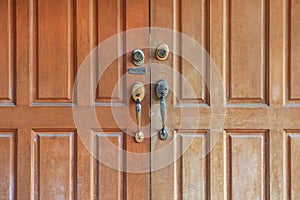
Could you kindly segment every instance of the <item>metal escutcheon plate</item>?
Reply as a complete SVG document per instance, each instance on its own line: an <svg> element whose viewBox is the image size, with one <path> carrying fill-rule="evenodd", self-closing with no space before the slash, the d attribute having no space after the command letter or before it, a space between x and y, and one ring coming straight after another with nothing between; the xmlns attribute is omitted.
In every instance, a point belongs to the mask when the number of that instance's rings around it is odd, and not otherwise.
<svg viewBox="0 0 300 200"><path fill-rule="evenodd" d="M134 101L137 101L138 98L141 102L144 98L145 94L145 89L144 84L140 82L136 82L132 88L132 99L133 97Z"/></svg>
<svg viewBox="0 0 300 200"><path fill-rule="evenodd" d="M138 131L135 135L135 138L136 142L140 143L141 142L144 140L144 133L142 131Z"/></svg>
<svg viewBox="0 0 300 200"><path fill-rule="evenodd" d="M169 53L169 49L167 44L162 43L161 45L160 43L156 49L156 58L161 61L166 60L168 57Z"/></svg>
<svg viewBox="0 0 300 200"><path fill-rule="evenodd" d="M132 62L135 64L133 65L140 66L144 64L145 57L143 51L140 49L135 49L132 53Z"/></svg>
<svg viewBox="0 0 300 200"><path fill-rule="evenodd" d="M163 93L165 97L167 97L169 93L169 87L167 81L166 81L162 79L163 80L159 80L156 85L156 96L159 98L161 98L161 96Z"/></svg>

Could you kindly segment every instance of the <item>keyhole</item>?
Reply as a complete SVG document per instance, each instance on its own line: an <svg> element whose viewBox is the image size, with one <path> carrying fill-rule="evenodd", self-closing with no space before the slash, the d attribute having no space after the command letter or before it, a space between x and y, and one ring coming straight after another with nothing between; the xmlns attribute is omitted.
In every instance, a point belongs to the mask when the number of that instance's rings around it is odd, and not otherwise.
<svg viewBox="0 0 300 200"><path fill-rule="evenodd" d="M164 58L166 54L166 50L164 49L158 49L158 53L159 57L163 58L163 56Z"/></svg>

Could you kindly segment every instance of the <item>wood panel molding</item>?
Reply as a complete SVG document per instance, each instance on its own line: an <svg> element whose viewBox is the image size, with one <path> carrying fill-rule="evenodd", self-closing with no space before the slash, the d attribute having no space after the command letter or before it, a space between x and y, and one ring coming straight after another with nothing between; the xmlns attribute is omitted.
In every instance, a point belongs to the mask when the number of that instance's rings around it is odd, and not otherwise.
<svg viewBox="0 0 300 200"><path fill-rule="evenodd" d="M264 104L269 104L269 22L269 0L240 1L236 0L226 0L224 4L224 26L225 30L224 33L224 63L225 67L226 95L227 103L237 104L249 104L253 103Z"/></svg>
<svg viewBox="0 0 300 200"><path fill-rule="evenodd" d="M125 160L122 151L114 151L118 149L123 149L124 143L123 133L118 130L110 130L106 129L101 132L95 131L93 132L94 138L93 142L95 151L95 157L93 160L93 188L93 195L98 199L125 199L125 195L124 191L126 191L125 177L126 173L123 173L124 166ZM114 148L106 145L113 145L116 147ZM112 167L118 167L116 168Z"/></svg>
<svg viewBox="0 0 300 200"><path fill-rule="evenodd" d="M226 140L225 150L226 154L224 159L226 163L226 168L225 172L226 176L226 187L227 199L238 199L242 196L247 199L254 199L258 198L268 200L270 191L269 186L269 138L268 140L269 130L226 130L225 133Z"/></svg>
<svg viewBox="0 0 300 200"><path fill-rule="evenodd" d="M210 191L210 155L206 153L201 152L209 150L209 137L208 130L177 130L176 133L178 137L178 145L176 149L181 151L180 153L181 157L177 163L177 172L176 170L177 177L177 181L182 185L179 185L177 191L178 191L177 196L180 199L208 199ZM203 157L204 153L207 156Z"/></svg>
<svg viewBox="0 0 300 200"><path fill-rule="evenodd" d="M40 0L30 0L30 22L29 51L30 63L29 63L31 70L30 78L31 84L32 103L71 103L74 78L76 70L76 0L61 1L57 0L50 1Z"/></svg>
<svg viewBox="0 0 300 200"><path fill-rule="evenodd" d="M0 199L16 199L17 191L17 164L18 160L17 155L18 150L17 149L17 130L7 129L0 129L0 148L1 146L0 153L1 157L0 162Z"/></svg>
<svg viewBox="0 0 300 200"><path fill-rule="evenodd" d="M53 199L54 197L57 199L76 199L76 171L77 161L76 157L77 153L77 135L75 129L32 129L31 166L31 199Z"/></svg>
<svg viewBox="0 0 300 200"><path fill-rule="evenodd" d="M198 62L199 66L194 66L182 57L179 57L179 74L180 74L178 87L179 91L179 99L180 103L187 104L209 104L209 65L210 61L208 56L210 49L210 2L208 1L203 2L196 0L191 1L187 4L186 4L181 1L176 1L178 4L179 10L174 10L174 15L179 22L175 23L180 32L190 37L199 43L208 52L204 56L203 54L199 55ZM179 46L180 46L182 55L186 55L185 50L189 51L188 50L189 47L183 47L180 41ZM194 19L193 24L187 23L192 19ZM192 9L190 5L193 5ZM176 11L179 13L175 13Z"/></svg>
<svg viewBox="0 0 300 200"><path fill-rule="evenodd" d="M299 186L299 175L298 170L300 166L300 162L299 161L298 156L300 152L300 130L292 130L288 129L290 130L284 130L284 162L284 169L285 173L282 174L284 174L284 178L283 182L285 183L284 186L284 191L285 189L284 196L288 199L296 199L300 198Z"/></svg>
<svg viewBox="0 0 300 200"><path fill-rule="evenodd" d="M284 0L284 32L283 37L284 35L284 41L285 45L284 46L285 50L284 57L285 62L286 82L285 93L286 97L285 99L286 103L293 103L300 104L300 83L299 79L300 67L300 60L299 56L300 50L300 35L299 28L300 24L298 20L300 16L300 2L293 0Z"/></svg>
<svg viewBox="0 0 300 200"><path fill-rule="evenodd" d="M111 41L111 45L115 45L114 50L118 52L117 54L115 53L103 52L102 55L106 54L111 55L118 55L119 57L114 59L109 66L103 66L101 63L101 56L96 62L98 67L95 74L96 83L98 83L98 87L96 93L96 102L101 103L120 103L124 102L124 94L126 86L125 85L126 81L124 77L122 77L126 71L126 64L125 55L121 55L125 50L125 37L118 37L117 41ZM125 31L126 11L124 8L125 4L125 0L114 0L110 1L100 0L94 0L93 3L94 10L93 11L93 44L95 48L105 40L122 32ZM110 12L114 9L114 13ZM107 67L104 72L103 71L105 67ZM97 79L99 75L99 80Z"/></svg>
<svg viewBox="0 0 300 200"><path fill-rule="evenodd" d="M1 69L0 82L1 85L0 90L0 105L15 105L15 98L16 84L15 80L16 62L16 10L15 1L13 0L11 1L5 0L0 2L0 42L1 46L0 53L0 71Z"/></svg>

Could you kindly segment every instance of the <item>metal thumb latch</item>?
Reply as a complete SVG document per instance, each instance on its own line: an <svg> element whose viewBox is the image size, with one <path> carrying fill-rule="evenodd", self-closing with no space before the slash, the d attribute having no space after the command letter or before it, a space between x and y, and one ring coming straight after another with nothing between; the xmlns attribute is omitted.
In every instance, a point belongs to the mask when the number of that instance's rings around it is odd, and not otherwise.
<svg viewBox="0 0 300 200"><path fill-rule="evenodd" d="M145 94L145 89L144 84L140 82L135 82L132 88L132 92L131 92L133 100L136 102L136 117L138 130L135 135L135 138L136 142L142 142L144 139L144 134L141 130L141 113L142 111L141 102L144 98Z"/></svg>
<svg viewBox="0 0 300 200"><path fill-rule="evenodd" d="M160 110L162 122L162 128L159 133L159 135L162 140L166 140L168 137L168 132L165 126L166 122L166 106L165 97L166 99L169 93L169 87L167 81L163 80L159 80L156 85L156 94L157 96L160 100Z"/></svg>

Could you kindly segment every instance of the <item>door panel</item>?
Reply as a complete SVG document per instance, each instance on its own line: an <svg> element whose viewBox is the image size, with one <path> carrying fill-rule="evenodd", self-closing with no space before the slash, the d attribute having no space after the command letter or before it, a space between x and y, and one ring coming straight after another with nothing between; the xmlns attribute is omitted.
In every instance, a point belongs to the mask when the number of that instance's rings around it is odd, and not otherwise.
<svg viewBox="0 0 300 200"><path fill-rule="evenodd" d="M299 103L300 93L299 87L300 83L295 74L299 74L299 67L300 63L299 56L296 55L300 52L299 25L299 19L298 21L300 14L300 5L298 1L292 0L288 0L285 2L286 6L285 20L286 26L284 27L285 29L285 38L287 55L286 56L288 80L287 86L288 84L288 93L287 97L288 97L287 101L293 103Z"/></svg>
<svg viewBox="0 0 300 200"><path fill-rule="evenodd" d="M16 165L15 160L17 156L16 154L17 152L17 148L16 143L17 139L15 130L2 130L0 134L1 158L2 159L0 171L1 176L0 177L0 198L3 199L14 199L16 195L16 178L15 180L16 172Z"/></svg>
<svg viewBox="0 0 300 200"><path fill-rule="evenodd" d="M34 185L31 198L34 199L49 199L54 197L58 199L70 199L74 198L75 188L75 178L76 174L75 170L76 160L76 143L75 132L70 130L69 131L65 130L58 131L50 130L51 131L43 130L33 130L33 143L34 141L32 152L32 169L33 185Z"/></svg>
<svg viewBox="0 0 300 200"><path fill-rule="evenodd" d="M127 0L106 1L102 0L55 0L28 0L12 1L2 0L0 4L0 149L1 155L0 166L0 199L151 199L252 199L299 199L299 194L297 153L299 149L300 87L298 76L300 69L299 52L300 32L299 28L300 4L298 0L264 0L242 1L237 0L189 1L153 0L149 1ZM110 37L123 31L148 26L166 28L183 33L202 46L210 57L201 52L190 52L196 45L186 45L185 37L178 37L177 33L165 38L155 32L154 28L136 36L125 34L112 43L112 48L101 52L116 57L102 75L102 53L87 64L97 66L90 71L89 78L91 85L98 85L94 94L86 90L85 107L95 107L96 116L102 127L97 126L77 128L71 108L79 102L73 95L73 87L76 76L93 49ZM136 143L133 137L137 129L135 121L135 103L131 98L131 86L138 81L145 83L146 95L142 103L142 128L147 138L141 143ZM170 93L166 100L169 138L165 141L159 139L158 132L162 128L159 100L155 94L155 83L160 79L168 80ZM143 48L146 57L145 66L148 70L147 75L124 75L132 66L131 51L136 48ZM167 61L158 61L155 57L155 47L165 42L171 50ZM117 152L105 147L107 142L126 153ZM112 163L114 168L97 159L98 154ZM225 115L224 127L216 133L215 127L222 124L223 110ZM90 125L90 118L86 114L80 123ZM193 60L187 59L190 53L199 55ZM129 154L145 154L142 160ZM142 169L144 173L135 173L129 169ZM81 138L82 131L88 133L88 138ZM224 88L218 87L220 75ZM214 93L215 88L221 90L221 96ZM90 142L91 150L87 146L86 141ZM223 109L219 110L219 101Z"/></svg>
<svg viewBox="0 0 300 200"><path fill-rule="evenodd" d="M108 1L102 0L95 3L95 22L93 27L95 34L94 43L98 44L102 42L110 37L119 33L126 30L125 27L125 16L124 7L125 1L118 0L112 1ZM101 77L98 83L97 97L96 101L102 103L107 102L105 103L115 102L124 103L124 95L123 93L125 89L123 81L118 82L124 74L126 69L123 61L124 57L122 56L118 58L109 66ZM118 41L113 43L115 50L121 55L122 51L125 47L123 41L124 38L120 38ZM98 60L100 67L101 65L101 60ZM107 10L111 10L111 12L107 12ZM98 69L98 72L102 69ZM104 84L109 83L111 84Z"/></svg>
<svg viewBox="0 0 300 200"><path fill-rule="evenodd" d="M32 79L33 81L32 86L33 102L45 102L50 103L67 102L71 102L71 95L72 85L74 81L74 75L76 70L75 51L76 41L75 37L76 29L76 18L75 20L76 6L75 1L71 0L62 2L58 1L36 1L31 1L29 6L33 9L29 17L29 23L33 25L30 28L29 43L31 51L29 56L30 67L32 67Z"/></svg>
<svg viewBox="0 0 300 200"><path fill-rule="evenodd" d="M159 101L152 89L152 113L155 113L151 121L152 146L152 199L297 199L299 187L293 177L297 177L295 156L298 148L297 142L299 109L297 91L299 86L296 73L299 69L296 53L299 53L297 44L300 33L298 26L299 2L291 0L257 1L220 0L212 1L167 1L153 0L151 4L151 26L171 29L185 34L199 43L209 53L210 59L209 63L198 51L198 61L204 66L201 76L196 69L201 70L201 66L194 66L184 55L185 51L190 53L195 49L193 45L184 47L182 37L176 38L176 33L167 39L151 33L151 46L155 47L160 43L168 43L172 55L165 61L159 61L152 55L152 82L162 79L168 80L172 93L166 98L167 115L167 126L171 135L166 141L160 140L157 136L161 126L159 110ZM221 119L211 121L217 99L221 99L225 112L225 122L219 134L214 133L214 124L220 123ZM214 69L218 69L224 86L222 95L216 95L212 92L218 83ZM173 162L158 169L156 163L173 159ZM159 156L155 155L165 148L169 150ZM191 94L191 87L195 92ZM165 65L169 67L158 67Z"/></svg>
<svg viewBox="0 0 300 200"><path fill-rule="evenodd" d="M231 103L268 103L268 76L269 72L268 59L268 47L269 37L268 33L269 21L269 8L268 1L255 0L255 1L231 1L225 2L225 12L224 14L227 25L225 27L224 34L226 38L226 49L225 53L226 57L226 66L227 101ZM246 81L242 81L244 77L248 77Z"/></svg>
<svg viewBox="0 0 300 200"><path fill-rule="evenodd" d="M149 82L149 74L136 77L132 76L121 80L128 68L134 66L131 62L131 51L136 48L148 43L148 32L139 38L139 42L124 46L128 38L120 36L114 44L114 52L106 52L118 55L97 84L97 73L100 69L95 67L88 78L89 82L99 86L96 94L88 94L86 106L94 108L102 128L93 125L86 130L79 129L75 123L71 107L81 101L73 97L73 90L74 82L84 62L95 47L106 39L123 31L135 28L149 26L149 1L139 2L132 0L101 1L69 0L58 1L46 0L39 1L34 0L8 1L4 0L0 4L1 15L0 20L0 40L1 44L0 57L1 82L0 95L0 151L4 156L0 163L0 186L0 198L7 199L150 199L150 161L149 156L144 161L149 168L145 173L126 173L127 163L138 167L144 165L138 160L127 161L126 153L121 152L116 155L103 145L103 140L110 141L113 146L122 150L135 153L144 152L149 155L150 142L148 138L141 144L136 143L133 137L137 129L135 122L135 103L131 99L131 88L134 81ZM150 98L143 100L142 126L149 124L149 117L147 111L150 106ZM99 154L108 155L116 169L112 168L105 163L93 157ZM80 133L88 131L91 141L92 151L90 152ZM89 124L89 116L82 116L82 123ZM95 66L101 66L101 57L99 57ZM150 87L146 84L146 94L150 94ZM149 136L149 131L147 127L142 130ZM123 120L116 122L115 115Z"/></svg>
<svg viewBox="0 0 300 200"><path fill-rule="evenodd" d="M16 40L15 42L16 34L16 30L15 15L16 9L14 1L1 1L0 6L1 11L0 12L0 41L1 45L0 56L1 83L0 94L0 101L2 104L15 103L15 67L16 59Z"/></svg>
<svg viewBox="0 0 300 200"><path fill-rule="evenodd" d="M226 170L227 178L227 193L229 199L238 199L242 196L247 199L268 199L268 176L270 170L269 165L269 158L268 151L269 147L268 136L268 132L265 130L226 130L226 164L227 172Z"/></svg>
<svg viewBox="0 0 300 200"><path fill-rule="evenodd" d="M123 165L124 165L123 161L124 159L122 154L119 154L110 149L106 149L100 148L105 145L107 137L117 147L122 149L124 144L123 133L124 132L114 131L102 133L97 132L93 133L96 134L95 149L98 154L107 154L117 168L113 169L107 166L97 159L93 159L94 165L93 174L94 172L94 179L95 183L93 188L95 199L122 199L124 196L125 198L123 189L125 185L124 180L123 172L116 169L123 169Z"/></svg>
<svg viewBox="0 0 300 200"><path fill-rule="evenodd" d="M284 147L285 149L285 153L284 157L285 161L284 168L285 166L285 175L284 177L286 182L285 183L287 184L286 197L290 199L296 199L300 197L299 188L299 184L298 180L299 178L299 174L297 170L296 170L299 166L299 162L295 156L299 153L299 130L286 130L285 135L285 143Z"/></svg>

